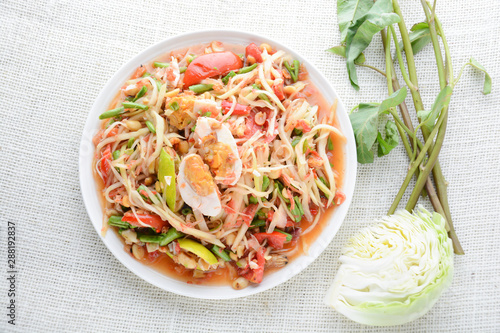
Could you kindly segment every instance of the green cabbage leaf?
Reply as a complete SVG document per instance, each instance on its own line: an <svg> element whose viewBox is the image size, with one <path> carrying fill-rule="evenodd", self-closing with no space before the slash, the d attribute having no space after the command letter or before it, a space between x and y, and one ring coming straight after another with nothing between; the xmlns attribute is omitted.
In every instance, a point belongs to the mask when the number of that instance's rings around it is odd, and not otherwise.
<svg viewBox="0 0 500 333"><path fill-rule="evenodd" d="M399 210L393 215L384 217L375 224L362 230L348 241L340 258L341 265L325 299L325 303L352 320L362 324L380 326L400 325L415 320L428 312L451 283L453 274L453 248L445 227L445 219L439 213L431 213L420 206L412 214L404 210Z"/></svg>

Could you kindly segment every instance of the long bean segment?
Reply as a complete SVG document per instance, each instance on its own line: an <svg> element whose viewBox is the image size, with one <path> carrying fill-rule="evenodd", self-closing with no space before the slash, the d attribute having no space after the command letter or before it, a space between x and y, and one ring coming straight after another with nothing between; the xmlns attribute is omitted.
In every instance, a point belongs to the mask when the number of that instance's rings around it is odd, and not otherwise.
<svg viewBox="0 0 500 333"><path fill-rule="evenodd" d="M149 108L149 106L143 104L132 102L123 102L122 104L124 108L129 109L133 109L148 110Z"/></svg>
<svg viewBox="0 0 500 333"><path fill-rule="evenodd" d="M152 122L148 120L148 121L145 122L146 125L150 132L154 134L156 133L156 130Z"/></svg>
<svg viewBox="0 0 500 333"><path fill-rule="evenodd" d="M162 62L154 62L153 65L153 67L158 68L165 68L170 66L170 63Z"/></svg>
<svg viewBox="0 0 500 333"><path fill-rule="evenodd" d="M170 228L167 232L168 233L164 233L156 235L138 234L138 237L141 242L148 243L158 243L160 247L161 246L165 246L167 245L174 240L183 236L185 235L179 232L174 228Z"/></svg>
<svg viewBox="0 0 500 333"><path fill-rule="evenodd" d="M108 219L108 225L118 227L122 229L127 229L134 228L136 227L131 225L127 222L122 221L122 217L121 216L113 215Z"/></svg>
<svg viewBox="0 0 500 333"><path fill-rule="evenodd" d="M227 252L216 245L214 245L211 250L215 255L223 259L223 260L228 262L232 260Z"/></svg>
<svg viewBox="0 0 500 333"><path fill-rule="evenodd" d="M256 68L258 64L256 63L250 66L244 67L239 70L238 69L238 74L242 74L247 73L251 71Z"/></svg>
<svg viewBox="0 0 500 333"><path fill-rule="evenodd" d="M139 92L137 94L132 100L132 102L135 102L136 101L145 95L147 91L147 87L145 86L143 86Z"/></svg>
<svg viewBox="0 0 500 333"><path fill-rule="evenodd" d="M99 117L99 119L106 119L118 116L124 113L125 112L125 108L123 107L119 107L117 108L103 112Z"/></svg>
<svg viewBox="0 0 500 333"><path fill-rule="evenodd" d="M285 67L288 71L293 81L293 82L297 82L298 78L299 70L300 66L300 62L298 60L294 60L293 62L293 66L288 63L288 61L284 61L283 63Z"/></svg>
<svg viewBox="0 0 500 333"><path fill-rule="evenodd" d="M193 91L194 93L199 94L212 90L213 84L198 84L196 85L191 85L189 88L189 90Z"/></svg>

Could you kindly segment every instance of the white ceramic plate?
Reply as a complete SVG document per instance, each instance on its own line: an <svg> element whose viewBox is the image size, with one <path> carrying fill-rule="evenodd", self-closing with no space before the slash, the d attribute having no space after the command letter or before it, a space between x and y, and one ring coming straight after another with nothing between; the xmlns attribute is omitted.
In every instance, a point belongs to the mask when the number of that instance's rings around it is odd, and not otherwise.
<svg viewBox="0 0 500 333"><path fill-rule="evenodd" d="M281 284L297 274L315 260L333 239L345 217L352 199L354 189L357 163L356 158L355 141L346 110L335 90L320 72L310 63L296 52L285 46L266 37L244 32L225 30L210 30L182 34L162 41L148 48L133 58L117 71L100 92L89 114L83 133L80 149L79 169L81 189L85 205L90 218L97 232L107 247L120 262L137 275L155 286L174 293L195 298L212 299L227 299L247 296L261 292ZM99 115L106 110L116 93L124 83L141 64L149 62L161 55L174 50L202 43L206 43L214 40L244 45L254 42L258 45L265 42L277 49L282 49L305 64L311 80L321 92L330 105L338 98L337 114L341 130L347 138L347 143L344 149L345 173L343 190L347 198L345 202L336 209L329 219L322 232L311 246L307 255L303 255L297 258L280 270L266 276L261 284L241 290L235 290L230 286L209 286L188 284L165 275L137 261L124 251L123 246L116 233L109 231L105 237L101 237L103 215L92 171L92 160L94 152L92 138L99 128Z"/></svg>

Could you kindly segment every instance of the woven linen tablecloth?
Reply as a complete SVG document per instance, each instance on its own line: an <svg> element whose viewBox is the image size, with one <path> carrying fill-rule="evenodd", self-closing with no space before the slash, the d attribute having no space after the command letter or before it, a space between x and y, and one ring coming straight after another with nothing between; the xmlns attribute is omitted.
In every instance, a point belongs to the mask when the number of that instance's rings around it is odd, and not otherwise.
<svg viewBox="0 0 500 333"><path fill-rule="evenodd" d="M386 213L406 173L408 161L401 145L387 157L377 158L373 165L360 165L354 198L346 219L334 240L319 258L299 275L272 290L241 299L218 301L192 299L164 291L143 281L117 261L99 238L84 209L78 178L79 144L84 124L94 99L112 74L130 58L154 43L183 32L213 28L237 29L266 35L295 49L317 66L334 86L348 109L360 102L379 101L387 95L385 78L361 67L358 72L361 89L358 93L349 84L343 59L329 54L324 50L339 43L335 1L204 1L60 0L18 1L0 0L0 91L2 98L0 113L0 311L0 332L201 332L320 332L343 331L392 332L500 332L500 184L500 113L499 108L500 0L439 0L437 9L449 42L456 72L472 56L488 69L493 79L493 93L484 97L482 93L483 74L467 69L453 95L447 133L440 160L449 184L449 199L456 229L467 255L455 257L455 271L453 283L430 312L420 319L406 325L390 328L376 328L356 324L324 305L323 297L335 274L342 244L360 228ZM7 323L7 221L16 222L17 269L16 294L16 326ZM416 56L421 92L426 105L430 106L439 87L432 47L428 47ZM408 26L424 19L420 1L401 1ZM383 66L379 36L366 52L369 64Z"/></svg>

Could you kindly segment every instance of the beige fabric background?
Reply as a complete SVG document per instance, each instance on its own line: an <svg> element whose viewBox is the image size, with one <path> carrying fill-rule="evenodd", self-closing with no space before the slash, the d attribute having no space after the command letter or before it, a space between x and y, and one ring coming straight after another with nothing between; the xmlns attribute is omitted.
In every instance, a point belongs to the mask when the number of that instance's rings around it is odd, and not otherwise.
<svg viewBox="0 0 500 333"><path fill-rule="evenodd" d="M358 229L386 212L404 177L407 161L401 146L388 157L376 160L374 165L359 166L357 188L349 214L335 239L314 264L288 282L267 292L242 299L222 301L195 300L163 291L139 279L118 262L104 246L87 217L79 188L77 163L81 132L94 99L110 76L130 58L153 43L182 32L211 28L235 28L267 35L296 49L318 67L334 85L348 108L362 101L378 101L387 94L384 79L365 69L359 69L361 92L355 92L349 85L343 60L325 53L325 49L339 43L335 1L202 1L62 0L18 1L0 0L0 97L0 253L0 331L33 332L193 332L198 331L221 332L328 332L333 331L380 332L500 332L500 220L500 135L499 106L500 0L440 0L437 9L448 37L456 71L472 55L487 68L493 78L493 94L486 96L481 95L483 75L467 69L453 96L448 132L440 159L449 183L449 195L456 228L467 255L456 258L454 282L433 309L421 319L401 327L371 328L353 323L325 306L322 298L335 273L342 243ZM18 265L17 327L6 324L6 221L16 221ZM433 55L430 47L417 56L422 94L426 105L430 105L438 87ZM421 21L423 16L419 1L402 0L408 25ZM382 66L379 41L366 52L368 63Z"/></svg>

